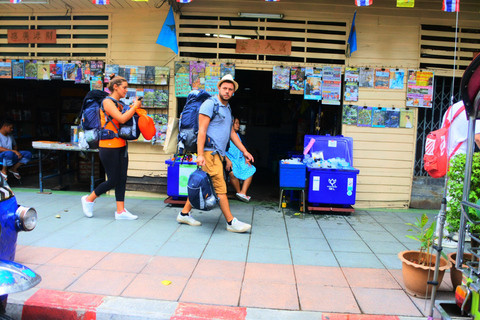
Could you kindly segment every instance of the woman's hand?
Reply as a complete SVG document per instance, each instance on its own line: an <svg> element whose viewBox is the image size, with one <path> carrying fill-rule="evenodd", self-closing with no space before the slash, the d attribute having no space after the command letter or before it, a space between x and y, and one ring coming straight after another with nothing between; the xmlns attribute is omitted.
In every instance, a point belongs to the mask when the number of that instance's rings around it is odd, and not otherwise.
<svg viewBox="0 0 480 320"><path fill-rule="evenodd" d="M232 171L232 163L228 157L224 158L226 159L226 164L225 168L227 172Z"/></svg>
<svg viewBox="0 0 480 320"><path fill-rule="evenodd" d="M142 107L141 100L141 98L140 100L138 96L133 104L133 108L135 109L140 108Z"/></svg>

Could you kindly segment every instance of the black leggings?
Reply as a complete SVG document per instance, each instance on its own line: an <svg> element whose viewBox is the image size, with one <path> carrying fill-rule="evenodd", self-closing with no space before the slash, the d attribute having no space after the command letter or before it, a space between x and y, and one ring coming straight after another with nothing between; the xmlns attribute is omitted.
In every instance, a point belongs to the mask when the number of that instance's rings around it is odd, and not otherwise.
<svg viewBox="0 0 480 320"><path fill-rule="evenodd" d="M115 195L116 201L124 201L127 177L128 159L127 146L119 148L99 148L99 156L107 175L107 180L96 187L94 191L97 196L105 193L115 187Z"/></svg>

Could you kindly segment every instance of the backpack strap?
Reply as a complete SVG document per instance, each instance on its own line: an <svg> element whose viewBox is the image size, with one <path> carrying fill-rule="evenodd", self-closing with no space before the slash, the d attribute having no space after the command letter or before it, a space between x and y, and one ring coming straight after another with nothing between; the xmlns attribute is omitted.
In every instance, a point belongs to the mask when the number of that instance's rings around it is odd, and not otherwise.
<svg viewBox="0 0 480 320"><path fill-rule="evenodd" d="M104 113L106 117L106 121L105 124L102 129L105 129L106 126L109 122L113 124L114 128L117 130L117 134L119 130L113 121L113 118L105 112L103 104L103 102L102 100L101 109ZM108 96L104 99L109 99L113 101L117 108L118 110L118 107L119 101L118 101L110 96ZM122 105L122 111L123 109L123 103Z"/></svg>

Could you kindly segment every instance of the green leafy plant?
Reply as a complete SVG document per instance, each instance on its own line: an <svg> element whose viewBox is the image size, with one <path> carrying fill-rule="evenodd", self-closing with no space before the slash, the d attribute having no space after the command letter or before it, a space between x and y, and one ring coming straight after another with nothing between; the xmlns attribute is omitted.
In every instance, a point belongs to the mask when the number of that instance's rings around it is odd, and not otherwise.
<svg viewBox="0 0 480 320"><path fill-rule="evenodd" d="M427 225L429 220L428 216L424 213L420 218L416 218L417 221L414 224L410 223L405 224L413 228L411 228L406 231L410 232L414 232L414 235L406 235L406 237L414 240L420 242L419 250L420 250L419 256L418 263L425 265L428 263L428 259L423 258L425 252L429 256L431 252L432 247L434 240L438 237L434 236L436 225L436 221L433 221L428 227Z"/></svg>
<svg viewBox="0 0 480 320"><path fill-rule="evenodd" d="M463 196L464 174L466 158L466 154L456 154L451 160L448 175L447 194L446 223L446 229L450 232L458 232L460 226L461 208L460 204ZM473 159L471 177L471 183L469 197L469 201L475 203L479 200L480 194L480 153L473 153ZM475 220L480 218L475 209L469 207L469 216ZM474 233L480 233L480 225L475 226L473 224L471 230Z"/></svg>

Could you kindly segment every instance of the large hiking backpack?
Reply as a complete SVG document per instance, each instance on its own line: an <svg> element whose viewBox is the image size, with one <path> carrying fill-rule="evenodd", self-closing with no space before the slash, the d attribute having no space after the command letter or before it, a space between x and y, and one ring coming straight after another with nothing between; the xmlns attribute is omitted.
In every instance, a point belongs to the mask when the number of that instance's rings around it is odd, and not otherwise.
<svg viewBox="0 0 480 320"><path fill-rule="evenodd" d="M198 169L190 174L188 181L187 190L188 194L188 198L191 204L195 209L208 211L214 208L219 200L214 189L210 175L202 170L201 168L197 168Z"/></svg>
<svg viewBox="0 0 480 320"><path fill-rule="evenodd" d="M80 111L78 119L82 119L80 124L83 129L85 136L86 141L91 149L98 148L99 141L101 138L101 133L102 129L100 115L100 109L103 109L102 102L108 95L108 93L100 90L90 90L85 97ZM111 120L108 119L105 125Z"/></svg>
<svg viewBox="0 0 480 320"><path fill-rule="evenodd" d="M183 154L187 152L197 152L197 142L199 111L200 107L204 101L213 97L206 91L204 90L193 90L188 94L186 103L180 115L179 123L178 146L178 153ZM219 112L219 105L214 98L214 105L213 114L211 120L211 122ZM215 147L214 140L207 136L205 144L205 147Z"/></svg>
<svg viewBox="0 0 480 320"><path fill-rule="evenodd" d="M139 120L139 116L135 113L128 121L123 124L122 123L118 129L115 124L112 122L118 133L118 137L127 140L134 140L138 139L140 135ZM119 103L122 107L121 113L124 113L130 109L130 107L125 105L124 103L113 98L109 96L105 98L112 100L118 108Z"/></svg>
<svg viewBox="0 0 480 320"><path fill-rule="evenodd" d="M455 114L451 120L449 120L449 114L451 111L452 107L448 108L445 118L445 124L439 129L431 132L427 135L424 156L424 168L431 177L436 178L444 177L448 171L448 167L450 159L460 147L461 143L457 145L451 154L448 154L448 135L450 126L454 119L466 109L463 105Z"/></svg>

